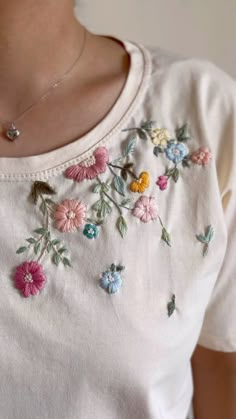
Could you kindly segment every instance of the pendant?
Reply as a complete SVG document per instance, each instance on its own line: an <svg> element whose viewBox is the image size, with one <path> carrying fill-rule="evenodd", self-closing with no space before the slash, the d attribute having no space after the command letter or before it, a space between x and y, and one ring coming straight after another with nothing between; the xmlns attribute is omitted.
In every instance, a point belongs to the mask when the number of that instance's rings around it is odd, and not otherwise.
<svg viewBox="0 0 236 419"><path fill-rule="evenodd" d="M6 131L6 136L9 140L13 141L19 137L20 135L20 131L15 127L14 123L11 123L9 128Z"/></svg>

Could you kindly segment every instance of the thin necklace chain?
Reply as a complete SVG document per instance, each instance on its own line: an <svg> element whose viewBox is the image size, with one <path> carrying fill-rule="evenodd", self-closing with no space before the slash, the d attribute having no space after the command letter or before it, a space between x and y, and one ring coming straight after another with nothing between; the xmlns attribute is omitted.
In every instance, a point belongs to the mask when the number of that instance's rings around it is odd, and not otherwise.
<svg viewBox="0 0 236 419"><path fill-rule="evenodd" d="M79 54L76 59L70 67L63 75L60 79L59 79L45 92L34 102L29 106L17 117L13 119L9 120L5 120L3 119L1 120L2 124L9 123L7 124L12 124L18 121L27 113L37 104L43 100L56 88L60 85L74 68L78 62L81 57L83 53L86 41L86 37L87 33L86 27L83 27L84 29L83 43Z"/></svg>

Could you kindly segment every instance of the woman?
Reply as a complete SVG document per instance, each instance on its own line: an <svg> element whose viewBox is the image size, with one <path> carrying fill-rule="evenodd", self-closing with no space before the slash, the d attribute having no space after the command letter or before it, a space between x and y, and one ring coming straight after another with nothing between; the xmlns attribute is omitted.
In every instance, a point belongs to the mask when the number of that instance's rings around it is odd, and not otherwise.
<svg viewBox="0 0 236 419"><path fill-rule="evenodd" d="M235 239L236 85L230 77L210 62L192 58L181 57L157 47L153 48L129 41L90 33L73 15L73 1L0 0L0 120L1 124L0 175L1 218L0 369L0 417L6 419L155 419L186 419L192 399L196 419L232 419L236 417L236 378Z"/></svg>

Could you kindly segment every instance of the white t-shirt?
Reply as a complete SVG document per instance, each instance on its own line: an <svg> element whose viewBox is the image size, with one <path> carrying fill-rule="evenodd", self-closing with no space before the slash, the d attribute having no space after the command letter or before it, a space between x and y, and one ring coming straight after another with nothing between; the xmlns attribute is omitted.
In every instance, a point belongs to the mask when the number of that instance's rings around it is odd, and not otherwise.
<svg viewBox="0 0 236 419"><path fill-rule="evenodd" d="M161 48L123 40L131 59L131 67L122 93L105 118L87 134L71 143L44 154L19 158L0 157L0 217L1 221L0 264L0 418L9 419L186 419L193 393L190 358L197 344L223 352L236 352L236 261L235 257L236 223L235 209L236 149L236 82L210 61L181 56Z"/></svg>

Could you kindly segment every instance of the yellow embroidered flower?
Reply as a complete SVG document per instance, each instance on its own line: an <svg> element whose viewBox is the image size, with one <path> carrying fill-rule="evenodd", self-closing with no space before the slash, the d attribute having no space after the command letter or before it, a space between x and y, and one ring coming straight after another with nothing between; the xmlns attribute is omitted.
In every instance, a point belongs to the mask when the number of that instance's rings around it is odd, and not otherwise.
<svg viewBox="0 0 236 419"><path fill-rule="evenodd" d="M169 131L167 129L163 129L155 128L157 129L152 129L150 133L152 141L154 145L159 146L164 149L165 148L166 148L168 140L172 139L171 138Z"/></svg>
<svg viewBox="0 0 236 419"><path fill-rule="evenodd" d="M150 178L149 173L144 171L145 172L141 172L138 179L134 181L130 184L130 190L133 192L137 192L141 193L145 191L148 187L150 183Z"/></svg>

